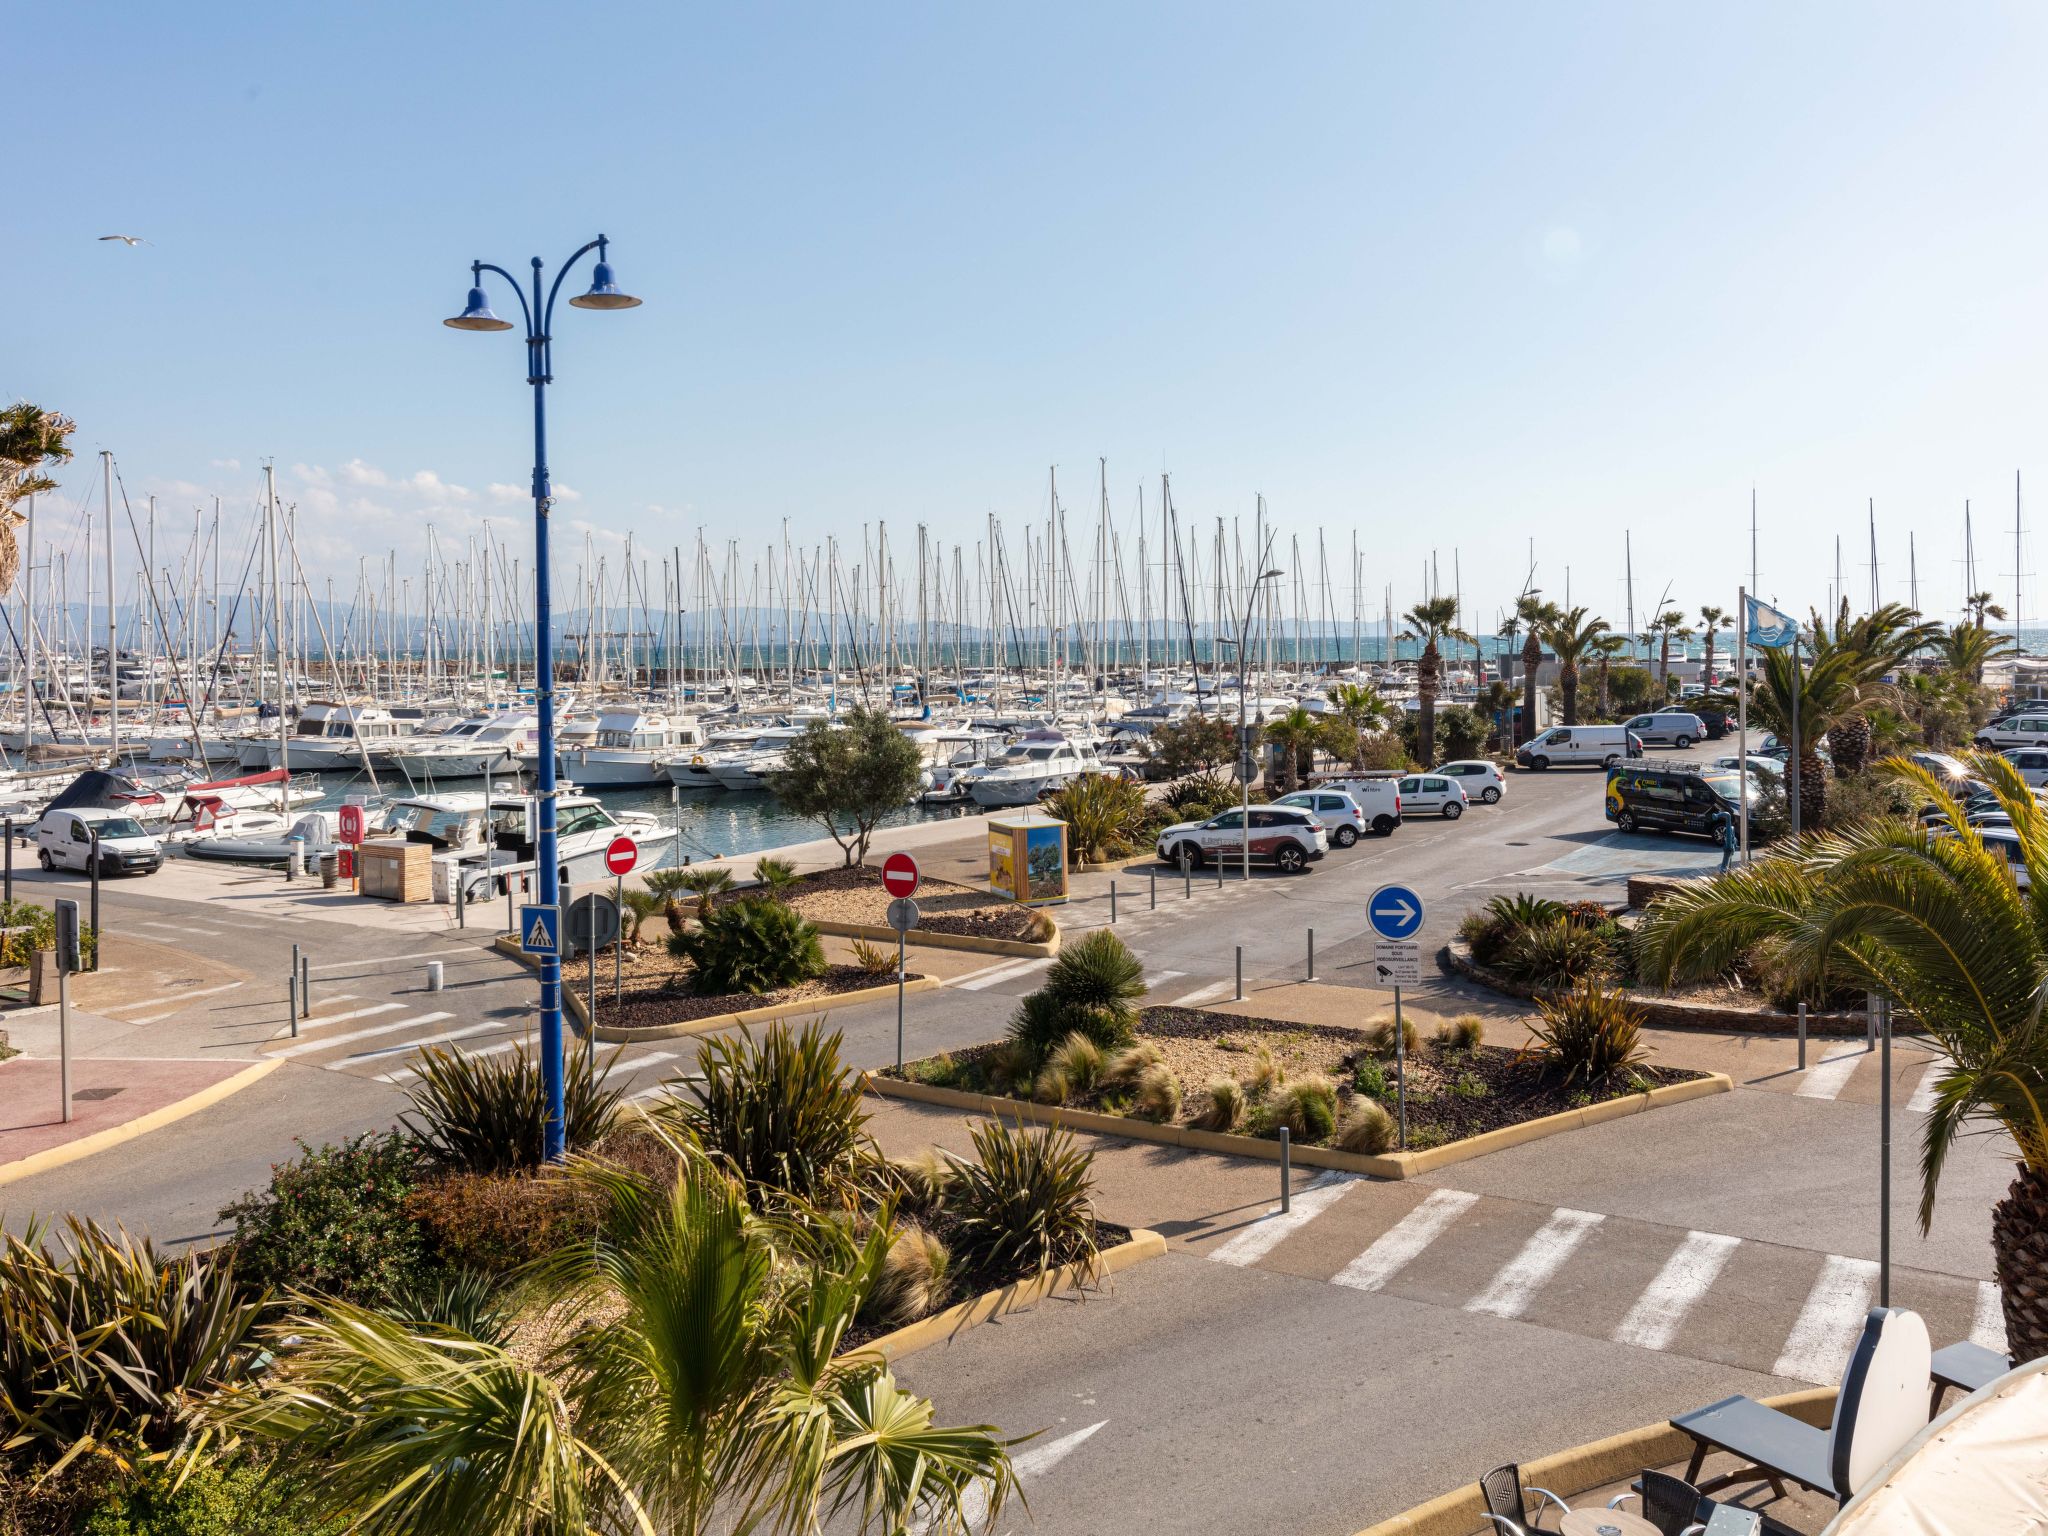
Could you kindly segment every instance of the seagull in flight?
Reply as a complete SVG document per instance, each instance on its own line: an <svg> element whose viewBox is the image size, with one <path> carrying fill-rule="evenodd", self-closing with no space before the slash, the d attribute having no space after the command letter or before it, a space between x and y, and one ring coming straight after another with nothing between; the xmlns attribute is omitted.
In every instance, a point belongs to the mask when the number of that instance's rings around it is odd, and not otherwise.
<svg viewBox="0 0 2048 1536"><path fill-rule="evenodd" d="M143 244L150 244L154 243L140 237L120 234L112 234L98 237L101 242L114 241L121 241L131 248Z"/></svg>

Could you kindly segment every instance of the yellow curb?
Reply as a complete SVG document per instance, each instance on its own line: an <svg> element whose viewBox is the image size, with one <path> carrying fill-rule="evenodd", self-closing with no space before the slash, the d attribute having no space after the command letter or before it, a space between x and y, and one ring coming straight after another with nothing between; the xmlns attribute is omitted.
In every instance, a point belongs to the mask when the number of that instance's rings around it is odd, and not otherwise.
<svg viewBox="0 0 2048 1536"><path fill-rule="evenodd" d="M1522 1483L1552 1489L1566 1498L1628 1478L1643 1470L1667 1465L1689 1455L1694 1442L1665 1422L1628 1431L1520 1464ZM1357 1536L1469 1536L1492 1530L1476 1481L1365 1528ZM1831 1421L1837 1389L1825 1386L1763 1399L1764 1404L1822 1429Z"/></svg>
<svg viewBox="0 0 2048 1536"><path fill-rule="evenodd" d="M1043 942L1006 940L915 929L903 936L910 947L924 946L1014 957L1046 958L1058 954L1061 938L1057 924L1053 922L1054 934L1051 940ZM832 920L809 919L821 934L893 943L897 936L892 928Z"/></svg>
<svg viewBox="0 0 2048 1536"><path fill-rule="evenodd" d="M0 1185L6 1185L95 1154L134 1139L211 1106L246 1088L283 1064L281 1059L273 1058L252 1064L233 1076L132 1120L0 1166Z"/></svg>
<svg viewBox="0 0 2048 1536"><path fill-rule="evenodd" d="M1079 1261L978 1296L848 1351L874 1354L891 1363L978 1326L994 1318L1023 1309L1056 1292L1085 1285L1149 1259L1163 1256L1167 1250L1163 1236L1148 1229L1134 1229L1128 1241L1097 1254L1092 1260Z"/></svg>
<svg viewBox="0 0 2048 1536"><path fill-rule="evenodd" d="M1709 1073L1700 1078L1540 1118L1421 1151L1369 1155L1313 1146L1292 1146L1292 1163L1398 1181L1517 1145L1707 1095L1732 1091L1733 1082L1726 1074ZM1072 1130L1268 1161L1279 1161L1280 1149L1276 1141L1171 1125L882 1077L869 1072L865 1088L874 1094L1043 1124L1058 1124Z"/></svg>

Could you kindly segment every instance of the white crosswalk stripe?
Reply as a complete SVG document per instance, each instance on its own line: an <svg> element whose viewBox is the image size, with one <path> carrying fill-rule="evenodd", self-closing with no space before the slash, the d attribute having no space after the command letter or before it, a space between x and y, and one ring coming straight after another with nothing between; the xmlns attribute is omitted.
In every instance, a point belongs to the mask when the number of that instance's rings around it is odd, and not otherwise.
<svg viewBox="0 0 2048 1536"><path fill-rule="evenodd" d="M1514 1257L1495 1276L1482 1293L1465 1304L1465 1311L1485 1312L1508 1319L1519 1317L1595 1227L1606 1219L1600 1214L1559 1207Z"/></svg>
<svg viewBox="0 0 2048 1536"><path fill-rule="evenodd" d="M1441 1189L1432 1193L1344 1268L1333 1279L1333 1283L1365 1291L1377 1290L1418 1256L1478 1201L1478 1196L1462 1191Z"/></svg>
<svg viewBox="0 0 2048 1536"><path fill-rule="evenodd" d="M2004 1321L2001 1293L1995 1282L1979 1281L1977 1300L1970 1337L1971 1342L2000 1355L2008 1354L2009 1347Z"/></svg>
<svg viewBox="0 0 2048 1536"><path fill-rule="evenodd" d="M322 1050L357 1039L384 1032L387 1027L404 1027L400 1025L371 1027L337 1036L318 1038L303 1038L294 1043L271 1052L273 1056L287 1058ZM302 1027L335 1023L402 1010L403 1004L385 1003L354 1010L337 1015L305 1021Z"/></svg>
<svg viewBox="0 0 2048 1536"><path fill-rule="evenodd" d="M1144 985L1148 991L1155 990L1168 982L1183 977L1186 973L1179 970L1168 969L1155 972L1146 972L1143 978Z"/></svg>
<svg viewBox="0 0 2048 1536"><path fill-rule="evenodd" d="M1833 1101L1840 1094L1861 1062L1870 1054L1860 1049L1836 1052L1812 1065L1795 1091L1799 1096Z"/></svg>
<svg viewBox="0 0 2048 1536"><path fill-rule="evenodd" d="M470 1058L487 1057L519 1049L526 1043L523 1039L506 1041L461 1053ZM397 1083L418 1075L420 1070L419 1066L408 1066L378 1075L378 1080L389 1083Z"/></svg>
<svg viewBox="0 0 2048 1536"><path fill-rule="evenodd" d="M975 973L966 980L958 981L953 984L964 990L982 990L1001 982L1017 978L1050 964L1050 959L1036 958L1016 962L987 971Z"/></svg>
<svg viewBox="0 0 2048 1536"><path fill-rule="evenodd" d="M1830 1254L1818 1276L1773 1369L1774 1375L1821 1384L1837 1382L1876 1294L1878 1263Z"/></svg>
<svg viewBox="0 0 2048 1536"><path fill-rule="evenodd" d="M1666 1349L1687 1317L1709 1290L1740 1243L1739 1238L1693 1230L1672 1254L1614 1332L1614 1341L1652 1350Z"/></svg>
<svg viewBox="0 0 2048 1536"><path fill-rule="evenodd" d="M1908 1113L1925 1115L1933 1111L1946 1064L1940 1057L1928 1063L1905 1107Z"/></svg>
<svg viewBox="0 0 2048 1536"><path fill-rule="evenodd" d="M1283 1212L1277 1205L1210 1253L1209 1257L1218 1262L1240 1267L1250 1265L1267 1254L1290 1234L1318 1216L1358 1181L1358 1176L1331 1171L1323 1174L1290 1198L1291 1209Z"/></svg>
<svg viewBox="0 0 2048 1536"><path fill-rule="evenodd" d="M103 1015L114 1015L137 1009L160 1008L166 1005L182 1006L189 999L215 995L240 988L246 984L242 980L209 987L189 989L175 993L131 1002L110 1005L94 1010ZM107 971L116 969L108 966Z"/></svg>
<svg viewBox="0 0 2048 1536"><path fill-rule="evenodd" d="M1170 1000L1167 1006L1184 1006L1193 1007L1219 999L1233 990L1234 982L1225 981L1209 985Z"/></svg>

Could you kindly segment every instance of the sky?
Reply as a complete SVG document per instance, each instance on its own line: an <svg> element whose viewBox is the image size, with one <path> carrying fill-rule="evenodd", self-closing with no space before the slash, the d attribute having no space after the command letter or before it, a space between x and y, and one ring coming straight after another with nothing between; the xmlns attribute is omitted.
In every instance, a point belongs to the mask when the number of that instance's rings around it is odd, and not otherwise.
<svg viewBox="0 0 2048 1536"><path fill-rule="evenodd" d="M1749 572L1752 489L1761 591L1796 608L1829 600L1839 537L1847 593L1868 600L1867 506L1874 499L1882 596L1906 598L1911 533L1923 609L1952 617L1961 605L1964 501L1976 515L1979 584L2011 600L2016 483L2046 490L2042 161L2048 9L2013 4L1107 4L997 7L940 4L151 6L73 0L11 16L9 99L39 167L0 241L0 392L75 416L79 456L42 520L58 542L99 495L98 450L112 450L131 501L154 493L168 524L219 497L243 530L267 460L300 513L306 565L347 588L362 556L416 564L429 527L451 549L483 527L530 542L531 409L518 337L449 331L475 260L553 265L601 231L638 310L558 313L549 414L558 562L632 537L643 554L695 542L854 539L863 523L972 545L987 516L1041 517L1054 468L1077 540L1093 515L1099 459L1125 529L1168 472L1183 519L1249 518L1262 494L1287 551L1322 534L1342 586L1355 530L1370 610L1419 600L1429 560L1484 629L1527 583L1621 621L1627 533L1638 607L1732 605ZM2029 622L2048 616L2027 537L2019 558Z"/></svg>

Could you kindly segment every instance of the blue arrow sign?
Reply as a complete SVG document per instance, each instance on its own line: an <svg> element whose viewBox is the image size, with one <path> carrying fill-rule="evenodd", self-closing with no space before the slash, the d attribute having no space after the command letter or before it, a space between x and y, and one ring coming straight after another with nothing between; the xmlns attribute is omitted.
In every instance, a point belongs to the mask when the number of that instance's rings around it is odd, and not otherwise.
<svg viewBox="0 0 2048 1536"><path fill-rule="evenodd" d="M1397 884L1387 884L1373 891L1368 903L1368 919L1373 930L1383 938L1397 940L1412 938L1418 931L1423 922L1424 902L1413 888Z"/></svg>
<svg viewBox="0 0 2048 1536"><path fill-rule="evenodd" d="M520 947L526 953L560 958L560 908L552 905L526 905L519 908Z"/></svg>

